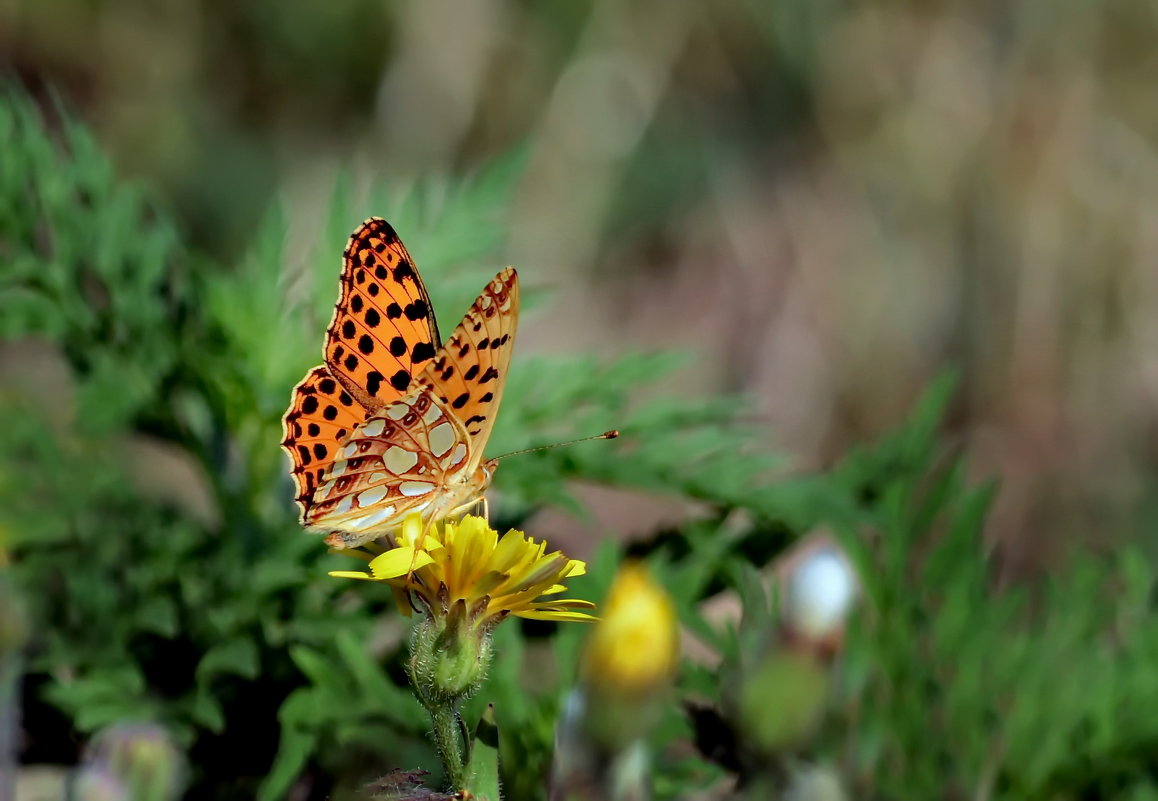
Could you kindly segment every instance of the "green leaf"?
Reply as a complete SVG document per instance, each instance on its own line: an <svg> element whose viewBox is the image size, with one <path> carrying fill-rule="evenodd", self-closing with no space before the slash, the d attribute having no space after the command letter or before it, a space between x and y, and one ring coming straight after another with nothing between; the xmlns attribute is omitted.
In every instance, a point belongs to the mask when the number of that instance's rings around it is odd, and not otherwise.
<svg viewBox="0 0 1158 801"><path fill-rule="evenodd" d="M227 725L225 715L219 702L208 690L200 689L194 694L194 698L190 713L193 720L215 734L221 734Z"/></svg>
<svg viewBox="0 0 1158 801"><path fill-rule="evenodd" d="M260 667L260 659L256 645L251 640L238 638L225 641L214 645L206 651L196 667L196 678L199 684L205 684L215 676L231 674L251 679L257 678Z"/></svg>
<svg viewBox="0 0 1158 801"><path fill-rule="evenodd" d="M489 704L474 732L470 761L467 770L469 777L466 788L480 801L501 801L499 777L499 729L495 719L494 706Z"/></svg>
<svg viewBox="0 0 1158 801"><path fill-rule="evenodd" d="M301 728L285 725L284 719L277 755L271 768L259 788L256 801L275 801L284 797L305 765L316 744L316 735Z"/></svg>

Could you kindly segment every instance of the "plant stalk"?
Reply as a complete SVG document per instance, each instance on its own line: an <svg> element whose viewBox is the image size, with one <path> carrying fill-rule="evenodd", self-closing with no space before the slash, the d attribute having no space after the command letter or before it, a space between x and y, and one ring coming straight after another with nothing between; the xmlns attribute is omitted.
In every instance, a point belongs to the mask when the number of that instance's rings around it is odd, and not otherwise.
<svg viewBox="0 0 1158 801"><path fill-rule="evenodd" d="M461 732L461 721L456 708L450 704L432 704L426 708L431 717L435 742L444 767L448 783L453 790L460 790L466 787L468 777L463 752L463 742Z"/></svg>

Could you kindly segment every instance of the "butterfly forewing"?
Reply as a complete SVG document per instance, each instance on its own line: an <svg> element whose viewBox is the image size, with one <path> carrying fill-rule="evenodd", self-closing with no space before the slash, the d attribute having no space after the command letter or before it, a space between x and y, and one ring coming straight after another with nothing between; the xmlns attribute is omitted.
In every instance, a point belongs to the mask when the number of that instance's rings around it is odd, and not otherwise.
<svg viewBox="0 0 1158 801"><path fill-rule="evenodd" d="M440 343L437 327L427 291L408 253L392 227L382 219L370 218L353 233L345 250L340 297L327 333L324 358L332 373L361 404L371 411L381 408L405 394L415 376L434 358Z"/></svg>
<svg viewBox="0 0 1158 801"><path fill-rule="evenodd" d="M489 283L432 362L417 380L419 385L432 388L438 400L448 405L469 435L473 467L481 461L485 445L490 435L507 377L518 319L519 293L517 273L511 268L506 268Z"/></svg>

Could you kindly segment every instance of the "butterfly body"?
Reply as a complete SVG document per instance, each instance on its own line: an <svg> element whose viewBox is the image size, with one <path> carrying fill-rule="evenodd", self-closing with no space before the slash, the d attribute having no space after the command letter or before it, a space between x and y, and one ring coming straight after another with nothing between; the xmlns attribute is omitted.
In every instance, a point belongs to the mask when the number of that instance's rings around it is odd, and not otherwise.
<svg viewBox="0 0 1158 801"><path fill-rule="evenodd" d="M417 512L427 521L436 521L477 504L489 486L495 463L483 461L483 449L490 433L508 370L518 314L518 279L511 267L499 273L485 288L445 345L440 343L428 296L407 252L385 221L370 219L355 232L345 253L341 293L324 347L326 363L311 370L296 388L283 422L285 436L282 445L290 455L304 526L327 534L327 543L336 548L353 547L393 532L407 516Z"/></svg>

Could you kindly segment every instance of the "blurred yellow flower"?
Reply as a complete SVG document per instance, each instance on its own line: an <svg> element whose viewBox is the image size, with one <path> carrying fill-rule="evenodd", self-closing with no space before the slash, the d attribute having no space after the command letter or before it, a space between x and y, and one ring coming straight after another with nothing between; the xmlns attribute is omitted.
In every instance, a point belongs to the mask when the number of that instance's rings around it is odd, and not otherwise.
<svg viewBox="0 0 1158 801"><path fill-rule="evenodd" d="M584 683L593 688L629 693L644 693L667 685L678 667L679 648L678 623L672 603L664 590L652 580L643 566L629 562L621 568L605 600L603 618L592 633L585 649L582 665Z"/></svg>
<svg viewBox="0 0 1158 801"><path fill-rule="evenodd" d="M332 576L384 582L392 587L401 610L408 615L412 608L406 592L433 617L445 617L458 607L463 609L472 628L489 629L509 615L532 619L562 621L590 621L596 618L584 611L595 608L591 602L574 599L543 599L565 591L563 580L584 574L586 567L582 561L570 559L561 552L546 553L546 542L537 542L514 529L501 536L481 517L467 516L457 523L450 521L432 525L424 537L422 520L416 513L407 518L395 536L397 546L371 559L368 572L350 571L331 571ZM413 565L413 574L407 579Z"/></svg>

